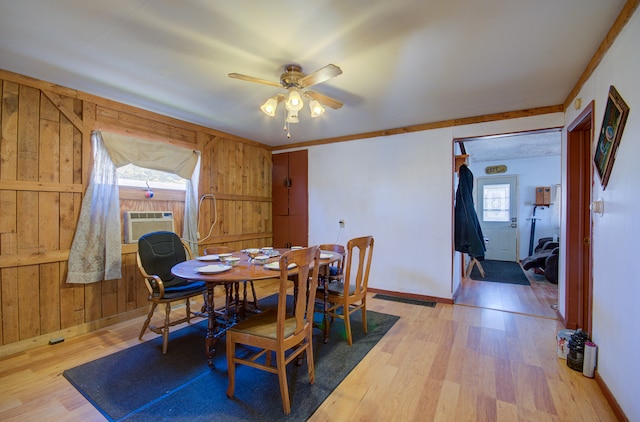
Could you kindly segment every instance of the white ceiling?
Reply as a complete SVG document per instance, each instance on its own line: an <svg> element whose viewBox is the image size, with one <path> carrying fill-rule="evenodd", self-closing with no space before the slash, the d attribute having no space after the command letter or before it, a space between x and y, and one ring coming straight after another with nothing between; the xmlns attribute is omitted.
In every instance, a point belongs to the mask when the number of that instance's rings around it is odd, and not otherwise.
<svg viewBox="0 0 640 422"><path fill-rule="evenodd" d="M447 120L559 104L563 103L624 5L624 0L369 0L327 1L272 0L268 2L245 0L224 1L126 0L92 1L68 0L0 0L0 68L5 69L275 146ZM311 120L306 109L300 115L301 122L291 126L291 140L283 132L283 115L270 119L257 108L267 98L281 92L279 88L227 78L228 73L235 72L277 82L285 64L299 63L307 74L331 62L342 68L343 74L313 88L346 104L339 110L328 109L323 116Z"/></svg>
<svg viewBox="0 0 640 422"><path fill-rule="evenodd" d="M470 163L487 162L494 162L504 160L523 159L561 155L561 134L559 130L550 130L532 133L528 133L472 139L462 141L466 151L469 156L468 160Z"/></svg>

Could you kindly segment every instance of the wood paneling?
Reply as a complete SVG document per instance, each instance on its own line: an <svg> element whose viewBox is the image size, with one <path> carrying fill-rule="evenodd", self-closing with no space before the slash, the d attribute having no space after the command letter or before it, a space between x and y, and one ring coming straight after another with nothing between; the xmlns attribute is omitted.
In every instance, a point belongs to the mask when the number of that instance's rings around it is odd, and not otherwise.
<svg viewBox="0 0 640 422"><path fill-rule="evenodd" d="M92 162L90 135L94 129L124 133L144 139L173 144L199 150L202 154L200 192L217 196L217 223L211 236L200 245L226 244L235 249L271 244L271 151L269 147L212 130L23 76L0 70L0 127L2 136L0 147L0 357L7 350L44 344L62 330L78 332L104 325L101 321L118 321L131 315L137 316L147 308L147 292L137 268L135 244L123 246L122 278L85 285L66 284L67 262ZM172 210L176 219L176 231L181 234L184 218L184 193L157 190L153 199L147 199L134 190L121 189L121 210ZM214 219L213 201L205 199L200 218L201 236L206 236Z"/></svg>

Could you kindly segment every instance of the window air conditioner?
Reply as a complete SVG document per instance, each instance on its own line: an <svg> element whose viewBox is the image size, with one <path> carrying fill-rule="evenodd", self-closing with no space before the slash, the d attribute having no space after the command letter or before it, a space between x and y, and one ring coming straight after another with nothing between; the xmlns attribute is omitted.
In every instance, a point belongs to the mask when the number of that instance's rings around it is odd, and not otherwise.
<svg viewBox="0 0 640 422"><path fill-rule="evenodd" d="M125 243L136 243L141 236L148 233L158 231L167 231L174 232L174 222L173 213L169 211L143 212L134 211L124 211L124 231Z"/></svg>

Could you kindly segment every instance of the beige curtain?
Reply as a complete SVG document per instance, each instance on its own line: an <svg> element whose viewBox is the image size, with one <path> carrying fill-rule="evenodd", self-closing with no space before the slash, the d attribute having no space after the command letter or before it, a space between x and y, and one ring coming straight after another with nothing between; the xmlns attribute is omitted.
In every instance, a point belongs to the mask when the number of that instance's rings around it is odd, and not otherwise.
<svg viewBox="0 0 640 422"><path fill-rule="evenodd" d="M119 200L116 168L131 163L137 166L176 174L187 180L183 237L197 255L197 205L200 153L191 149L168 144L144 140L128 136L98 131L93 131L92 136L92 144L94 155L94 164L88 188L83 200L78 224L70 252L67 283L88 283L121 278L121 252Z"/></svg>
<svg viewBox="0 0 640 422"><path fill-rule="evenodd" d="M82 202L79 219L70 251L68 264L67 283L85 284L108 280L121 278L121 251L120 228L119 193L116 170L104 145L100 131L92 132L93 166L87 189Z"/></svg>

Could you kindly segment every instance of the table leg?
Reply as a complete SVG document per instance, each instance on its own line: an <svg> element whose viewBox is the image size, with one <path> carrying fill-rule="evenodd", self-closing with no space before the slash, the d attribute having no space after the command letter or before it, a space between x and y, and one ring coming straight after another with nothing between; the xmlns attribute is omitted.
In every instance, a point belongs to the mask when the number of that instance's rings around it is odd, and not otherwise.
<svg viewBox="0 0 640 422"><path fill-rule="evenodd" d="M205 352L208 365L213 368L214 364L213 361L215 353L215 348L217 341L216 333L218 326L214 304L214 285L212 284L207 285L207 301L206 305L208 318L208 324L205 342Z"/></svg>
<svg viewBox="0 0 640 422"><path fill-rule="evenodd" d="M324 338L323 340L325 344L329 342L329 320L327 308L328 304L329 291L328 288L329 284L329 280L325 278L323 285L324 294L323 307L323 332Z"/></svg>

